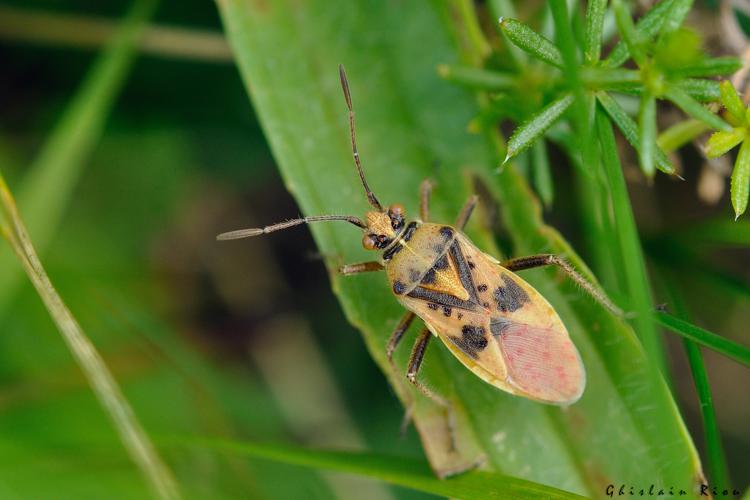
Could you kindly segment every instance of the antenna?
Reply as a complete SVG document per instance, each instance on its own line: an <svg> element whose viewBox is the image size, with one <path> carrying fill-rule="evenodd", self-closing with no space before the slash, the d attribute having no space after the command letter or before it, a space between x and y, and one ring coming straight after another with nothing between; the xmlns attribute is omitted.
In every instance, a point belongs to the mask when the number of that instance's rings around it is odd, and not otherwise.
<svg viewBox="0 0 750 500"><path fill-rule="evenodd" d="M320 216L313 216L289 220L260 228L252 228L237 230L220 234L217 236L217 240L231 240L257 236L285 229L290 227L313 222L342 220L364 229L368 228L362 220L354 216L338 215L322 215Z"/></svg>
<svg viewBox="0 0 750 500"><path fill-rule="evenodd" d="M366 192L369 203L378 210L382 212L384 209L370 188L365 177L361 164L356 142L356 135L355 130L354 115L348 81L346 75L343 65L339 65L339 69L341 84L348 109L352 150L355 162L361 181Z"/></svg>

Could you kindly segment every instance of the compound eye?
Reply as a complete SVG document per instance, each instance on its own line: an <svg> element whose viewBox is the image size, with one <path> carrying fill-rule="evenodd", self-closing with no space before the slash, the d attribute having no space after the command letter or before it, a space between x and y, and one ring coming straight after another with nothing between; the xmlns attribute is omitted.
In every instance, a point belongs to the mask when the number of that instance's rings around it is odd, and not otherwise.
<svg viewBox="0 0 750 500"><path fill-rule="evenodd" d="M391 216L402 217L404 216L405 212L403 205L399 204L394 204L389 207L389 213Z"/></svg>
<svg viewBox="0 0 750 500"><path fill-rule="evenodd" d="M368 250L374 250L377 248L378 242L376 235L372 234L364 234L362 241L363 247Z"/></svg>

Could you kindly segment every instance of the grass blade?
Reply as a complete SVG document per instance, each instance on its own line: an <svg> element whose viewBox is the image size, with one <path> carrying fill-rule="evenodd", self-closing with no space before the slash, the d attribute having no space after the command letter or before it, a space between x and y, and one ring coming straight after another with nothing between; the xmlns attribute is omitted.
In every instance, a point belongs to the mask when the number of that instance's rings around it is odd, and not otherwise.
<svg viewBox="0 0 750 500"><path fill-rule="evenodd" d="M706 448L708 475L710 483L715 484L720 491L730 486L728 471L720 433L718 427L708 375L700 348L696 343L689 339L683 338L683 344L685 348L699 402L703 425ZM668 297L676 312L678 318L687 321L688 312L682 296L676 284L676 279L665 281L665 286Z"/></svg>
<svg viewBox="0 0 750 500"><path fill-rule="evenodd" d="M585 498L578 495L537 483L495 473L479 471L471 471L452 478L443 480L436 478L426 462L403 457L389 456L360 452L308 449L294 446L195 438L174 438L169 441L191 446L205 447L219 451L288 464L360 475L404 487L449 498L474 499L479 498L494 499L517 498L525 499L544 498L565 500Z"/></svg>
<svg viewBox="0 0 750 500"><path fill-rule="evenodd" d="M507 146L507 154L504 163L521 153L530 147L536 140L540 140L546 130L560 118L565 111L570 107L573 102L573 95L567 94L548 105L526 123L517 128L509 140Z"/></svg>
<svg viewBox="0 0 750 500"><path fill-rule="evenodd" d="M94 64L32 165L18 190L19 204L39 250L43 253L58 226L88 157L102 132L106 120L135 60L139 38L156 6L155 0L137 0L123 22L118 32ZM6 270L0 276L0 311L5 307L21 277L20 269L12 264L13 258L12 253L0 250L0 269Z"/></svg>
<svg viewBox="0 0 750 500"><path fill-rule="evenodd" d="M586 17L585 46L584 51L586 62L590 63L594 63L598 61L601 53L602 35L605 11L606 13L607 0L592 0L588 2Z"/></svg>
<svg viewBox="0 0 750 500"><path fill-rule="evenodd" d="M665 97L681 108L684 112L696 119L702 121L714 129L730 132L732 131L732 127L718 116L707 109L683 90L677 87L673 86L668 88Z"/></svg>
<svg viewBox="0 0 750 500"><path fill-rule="evenodd" d="M562 56L558 48L548 39L517 20L509 18L500 18L499 22L502 30L509 39L518 47L532 56L551 65L562 68L563 64Z"/></svg>
<svg viewBox="0 0 750 500"><path fill-rule="evenodd" d="M639 152L641 148L640 138L640 133L636 124L617 101L608 94L600 91L597 95L597 99L612 120L618 127L627 141ZM675 168L666 156L666 154L657 147L656 150L656 167L664 173L671 174L675 174Z"/></svg>
<svg viewBox="0 0 750 500"><path fill-rule="evenodd" d="M740 148L731 177L731 199L735 214L735 221L744 213L747 207L750 194L750 140L745 140Z"/></svg>
<svg viewBox="0 0 750 500"><path fill-rule="evenodd" d="M21 219L14 199L0 173L0 202L4 219L0 225L0 231L9 243L56 325L83 372L100 403L111 419L124 446L159 498L176 500L180 495L171 472L160 458L104 361L64 303L50 281L29 239L25 224Z"/></svg>
<svg viewBox="0 0 750 500"><path fill-rule="evenodd" d="M549 160L545 143L542 139L535 142L531 150L532 160L531 159L534 186L542 201L547 208L551 207L554 197L554 189L550 169Z"/></svg>
<svg viewBox="0 0 750 500"><path fill-rule="evenodd" d="M636 331L652 361L662 369L662 373L666 374L664 352L659 334L648 319L653 302L639 236L633 215L611 124L602 110L598 110L596 119L598 134L602 150L604 171L607 179L612 199L612 205L616 229L619 239L630 306L637 315L633 322Z"/></svg>
<svg viewBox="0 0 750 500"><path fill-rule="evenodd" d="M691 340L726 356L747 366L750 366L750 349L674 316L665 312L658 312L651 315L658 324L683 337Z"/></svg>

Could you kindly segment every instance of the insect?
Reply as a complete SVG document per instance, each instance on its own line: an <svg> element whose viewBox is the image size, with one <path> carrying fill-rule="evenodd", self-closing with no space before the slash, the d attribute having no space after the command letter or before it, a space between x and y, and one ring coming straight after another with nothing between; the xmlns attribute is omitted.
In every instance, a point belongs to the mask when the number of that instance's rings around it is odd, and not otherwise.
<svg viewBox="0 0 750 500"><path fill-rule="evenodd" d="M409 221L401 204L383 206L368 185L357 148L352 102L344 67L339 66L340 79L347 106L354 163L372 210L367 212L364 221L355 216L325 215L294 219L261 228L244 229L220 234L219 241L263 235L307 223L326 221L347 221L363 230L363 247L383 252L379 260L346 265L340 268L341 273L348 275L385 270L393 295L408 310L398 323L387 344L387 357L395 369L392 355L417 315L425 324L413 346L406 373L407 379L425 395L443 407L450 406L445 399L420 382L417 376L430 340L438 337L460 362L486 382L504 391L540 402L563 405L572 404L580 398L584 390L586 378L581 358L558 314L545 298L514 272L542 266L554 265L559 267L585 291L610 310L619 314L619 309L562 258L549 254L517 258L502 262L478 249L462 232L479 200L474 195L465 203L454 226L428 222L431 183L425 180L420 187L420 219Z"/></svg>

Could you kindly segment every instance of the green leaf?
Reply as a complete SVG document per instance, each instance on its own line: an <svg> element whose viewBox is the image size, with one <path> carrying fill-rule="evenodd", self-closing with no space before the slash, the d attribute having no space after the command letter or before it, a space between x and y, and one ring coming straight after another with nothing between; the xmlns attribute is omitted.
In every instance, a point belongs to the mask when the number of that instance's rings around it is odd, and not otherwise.
<svg viewBox="0 0 750 500"><path fill-rule="evenodd" d="M509 140L507 146L507 153L504 163L527 149L537 140L541 138L546 130L559 119L566 110L570 107L573 102L573 95L567 94L549 104L527 122L517 128Z"/></svg>
<svg viewBox="0 0 750 500"><path fill-rule="evenodd" d="M693 5L693 0L674 0L671 5L669 11L664 20L659 31L659 38L661 40L678 30L683 23Z"/></svg>
<svg viewBox="0 0 750 500"><path fill-rule="evenodd" d="M657 130L656 125L656 101L653 95L647 93L642 96L639 110L640 136L640 141L641 147L639 151L639 158L641 167L644 173L648 177L653 177L655 170L654 164L656 148L657 148L656 139Z"/></svg>
<svg viewBox="0 0 750 500"><path fill-rule="evenodd" d="M662 0L654 5L638 22L635 27L638 39L648 39L657 33L661 28L675 0ZM614 48L608 57L603 62L603 67L618 67L624 63L630 56L629 47L625 41L621 40Z"/></svg>
<svg viewBox="0 0 750 500"><path fill-rule="evenodd" d="M660 324L670 330L684 337L726 356L747 366L750 366L750 349L688 322L664 312L657 312L651 316Z"/></svg>
<svg viewBox="0 0 750 500"><path fill-rule="evenodd" d="M642 45L643 41L638 31L633 23L632 18L627 6L620 0L612 0L612 5L614 10L616 22L623 42L624 42L631 56L639 66L643 66L646 61Z"/></svg>
<svg viewBox="0 0 750 500"><path fill-rule="evenodd" d="M741 147L735 163L731 178L731 199L735 214L735 220L746 211L748 200L750 193L750 141L746 140Z"/></svg>
<svg viewBox="0 0 750 500"><path fill-rule="evenodd" d="M500 27L508 38L518 47L532 56L540 60L559 68L563 68L563 60L559 50L550 40L539 34L526 25L514 19L508 18L500 18Z"/></svg>
<svg viewBox="0 0 750 500"><path fill-rule="evenodd" d="M570 499L580 499L584 497L555 488L513 477L490 472L474 470L449 479L438 480L425 462L409 458L350 451L308 449L294 446L264 443L242 442L188 437L169 440L189 446L206 447L216 451L311 468L353 474L378 480L419 491L449 498L472 499L497 499L514 498L529 499L544 498L565 500Z"/></svg>
<svg viewBox="0 0 750 500"><path fill-rule="evenodd" d="M661 133L657 139L657 144L664 152L669 153L674 151L703 134L709 127L701 121L694 119L689 119L679 122L673 125Z"/></svg>
<svg viewBox="0 0 750 500"><path fill-rule="evenodd" d="M537 199L512 163L495 173L500 156L495 136L467 134L466 125L477 113L477 96L440 79L435 70L439 63L477 65L476 55L462 52L462 28L451 14L453 3L382 3L376 8L362 0L333 4L323 0L300 3L288 0L260 4L238 0L225 0L218 4L239 67L284 178L304 214L359 213L369 209L352 163L346 110L338 83L337 64L345 63L357 117L359 149L370 184L384 203L403 202L411 214L417 213L417 185L427 176L437 181L429 220L451 222L478 182L499 199L516 255L544 252L560 253L593 280L584 263L554 229L542 223ZM602 496L602 477L637 483L644 477L692 492L701 469L693 445L658 369L649 361L631 328L583 295L554 269L527 272L525 276L558 310L581 353L590 381L582 400L565 410L514 397L489 386L461 365L442 344L435 343L427 353L421 380L454 403L458 452L447 454L444 413L403 380L410 346L401 346L395 356L398 372L392 370L383 351L388 337L403 313L384 276L375 273L344 278L334 272L340 263L373 259L361 246L361 233L348 225L324 224L310 227L321 253L327 256L333 287L349 320L360 329L370 353L405 405L415 400L413 418L432 466L439 470L463 465L479 451L485 455L488 469L590 496ZM481 210L467 232L478 245L497 256L493 235L481 226ZM418 324L405 337L413 340Z"/></svg>
<svg viewBox="0 0 750 500"><path fill-rule="evenodd" d="M733 57L718 57L716 58L709 58L699 62L680 66L669 71L670 75L681 78L694 77L705 77L718 76L732 74L741 68L744 65L741 59Z"/></svg>
<svg viewBox="0 0 750 500"><path fill-rule="evenodd" d="M746 109L730 80L725 80L720 83L721 102L738 124L742 124L747 122L746 115Z"/></svg>
<svg viewBox="0 0 750 500"><path fill-rule="evenodd" d="M607 0L592 0L588 2L586 17L585 46L584 51L586 62L591 63L598 61L601 53L602 35L605 11L606 13Z"/></svg>
<svg viewBox="0 0 750 500"><path fill-rule="evenodd" d="M58 227L88 158L95 147L105 125L106 120L129 74L137 54L137 43L156 7L156 0L137 0L122 23L117 33L94 63L28 171L17 191L19 205L39 252L43 254ZM22 275L20 267L13 263L14 256L5 249L0 249L0 305L0 312L6 306Z"/></svg>
<svg viewBox="0 0 750 500"><path fill-rule="evenodd" d="M636 124L625 111L619 103L608 94L600 91L597 95L597 99L610 117L618 127L628 142L639 152L641 147L640 140L640 133ZM675 174L675 169L662 150L656 147L656 167L664 173L671 174Z"/></svg>
<svg viewBox="0 0 750 500"><path fill-rule="evenodd" d="M713 133L706 144L706 153L709 158L716 158L723 155L736 146L746 138L747 134L747 129L743 128L735 128L730 132L721 131Z"/></svg>
<svg viewBox="0 0 750 500"><path fill-rule="evenodd" d="M720 97L720 87L718 82L713 80L699 79L688 78L688 79L681 80L673 84L673 88L675 87L680 89L686 93L691 97L701 102L712 102L718 100Z"/></svg>
<svg viewBox="0 0 750 500"><path fill-rule="evenodd" d="M718 116L707 109L681 89L673 86L666 90L665 97L667 98L683 110L687 114L697 119L702 121L714 129L732 132L732 127Z"/></svg>

